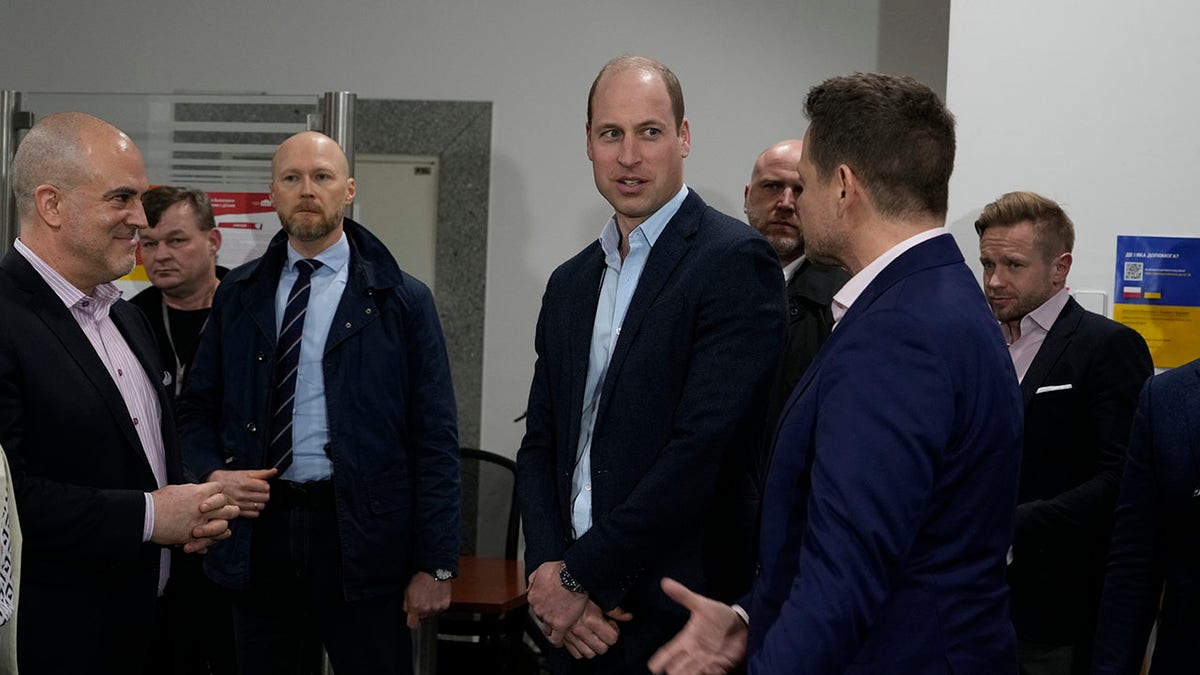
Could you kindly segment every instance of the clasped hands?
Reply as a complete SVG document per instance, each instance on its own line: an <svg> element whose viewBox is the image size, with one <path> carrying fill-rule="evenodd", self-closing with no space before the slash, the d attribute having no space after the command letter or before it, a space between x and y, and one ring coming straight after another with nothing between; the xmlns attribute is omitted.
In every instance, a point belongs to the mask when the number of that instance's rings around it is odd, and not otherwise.
<svg viewBox="0 0 1200 675"><path fill-rule="evenodd" d="M276 468L255 470L212 471L203 484L169 485L151 493L155 510L155 521L151 541L163 545L182 545L185 553L205 552L214 542L230 537L229 522L238 517L257 518L270 499L270 485L267 481L277 474Z"/></svg>
<svg viewBox="0 0 1200 675"><path fill-rule="evenodd" d="M168 485L150 493L154 508L154 520L151 541L161 545L182 545L184 551L190 553L204 552L214 543L230 536L229 521L239 516L239 507L222 491L222 484L217 482L207 482L200 484Z"/></svg>
<svg viewBox="0 0 1200 675"><path fill-rule="evenodd" d="M564 646L575 659L592 658L605 653L619 638L619 623L630 620L632 615L618 607L606 613L584 593L573 592L563 587L560 580L562 561L545 562L530 574L527 598L535 619L544 634L554 646Z"/></svg>

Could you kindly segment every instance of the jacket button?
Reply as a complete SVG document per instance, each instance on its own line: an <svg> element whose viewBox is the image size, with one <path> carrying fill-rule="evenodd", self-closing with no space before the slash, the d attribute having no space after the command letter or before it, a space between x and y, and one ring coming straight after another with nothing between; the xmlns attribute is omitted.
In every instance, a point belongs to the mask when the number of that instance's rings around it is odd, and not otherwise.
<svg viewBox="0 0 1200 675"><path fill-rule="evenodd" d="M368 315L372 314L373 313L373 309L368 307L368 308L365 309L365 313Z"/></svg>
<svg viewBox="0 0 1200 675"><path fill-rule="evenodd" d="M245 427L248 431L252 433L256 433L257 429L256 425L252 422L248 422Z"/></svg>
<svg viewBox="0 0 1200 675"><path fill-rule="evenodd" d="M261 362L265 360L265 355L261 351L256 354L256 359Z"/></svg>
<svg viewBox="0 0 1200 675"><path fill-rule="evenodd" d="M352 323L350 322L346 322L345 324L345 328L348 329L352 328Z"/></svg>

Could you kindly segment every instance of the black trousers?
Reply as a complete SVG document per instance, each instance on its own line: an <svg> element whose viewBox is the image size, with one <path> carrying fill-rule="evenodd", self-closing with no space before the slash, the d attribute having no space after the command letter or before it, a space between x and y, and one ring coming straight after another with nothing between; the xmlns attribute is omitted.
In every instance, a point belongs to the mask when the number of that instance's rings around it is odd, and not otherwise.
<svg viewBox="0 0 1200 675"><path fill-rule="evenodd" d="M337 675L412 675L411 637L405 623L402 593L352 602L345 601L339 540L332 486L329 482L298 484L274 481L271 500L254 525L251 555L251 590L234 593L233 610L239 672L285 675L312 675L319 672L322 644Z"/></svg>

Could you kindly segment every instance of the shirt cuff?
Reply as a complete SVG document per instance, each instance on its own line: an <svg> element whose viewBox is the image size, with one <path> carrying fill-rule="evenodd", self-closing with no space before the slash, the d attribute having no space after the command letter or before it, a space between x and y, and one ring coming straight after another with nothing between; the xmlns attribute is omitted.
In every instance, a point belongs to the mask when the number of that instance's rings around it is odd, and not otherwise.
<svg viewBox="0 0 1200 675"><path fill-rule="evenodd" d="M748 614L744 608L739 604L734 603L730 607L738 616L745 625L748 626L749 622Z"/></svg>
<svg viewBox="0 0 1200 675"><path fill-rule="evenodd" d="M151 541L153 535L155 518L154 502L150 493L144 493L144 497L145 505L142 538L142 542L146 543Z"/></svg>

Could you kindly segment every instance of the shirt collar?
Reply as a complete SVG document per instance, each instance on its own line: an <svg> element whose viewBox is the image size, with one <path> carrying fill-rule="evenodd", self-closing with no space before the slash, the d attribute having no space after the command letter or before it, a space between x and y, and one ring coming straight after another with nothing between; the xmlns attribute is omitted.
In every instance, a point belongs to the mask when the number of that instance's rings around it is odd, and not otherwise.
<svg viewBox="0 0 1200 675"><path fill-rule="evenodd" d="M631 237L642 237L648 245L652 247L667 225L677 212L688 195L689 190L685 183L675 196L632 231ZM599 239L601 246L607 257L619 253L620 233L614 216L607 222L602 231Z"/></svg>
<svg viewBox="0 0 1200 675"><path fill-rule="evenodd" d="M785 281L785 283L789 283L805 260L805 256L801 255L795 260L783 267L782 269Z"/></svg>
<svg viewBox="0 0 1200 675"><path fill-rule="evenodd" d="M98 285L90 296L82 292L18 238L13 247L24 257L64 304L68 309L77 308L99 320L107 316L112 306L121 296L121 292L111 281Z"/></svg>
<svg viewBox="0 0 1200 675"><path fill-rule="evenodd" d="M889 265L909 249L938 236L948 235L949 231L943 227L936 227L918 233L898 243L875 259L851 278L833 297L831 311L836 325L871 282Z"/></svg>
<svg viewBox="0 0 1200 675"><path fill-rule="evenodd" d="M1039 307L1028 314L1026 318L1030 319L1045 331L1049 331L1067 303L1069 296L1067 288L1064 286Z"/></svg>
<svg viewBox="0 0 1200 675"><path fill-rule="evenodd" d="M325 267L336 273L349 263L350 255L350 247L344 229L336 242L317 255L313 257ZM295 250L289 241L287 248L287 263L288 269L293 269L296 263L305 257Z"/></svg>

